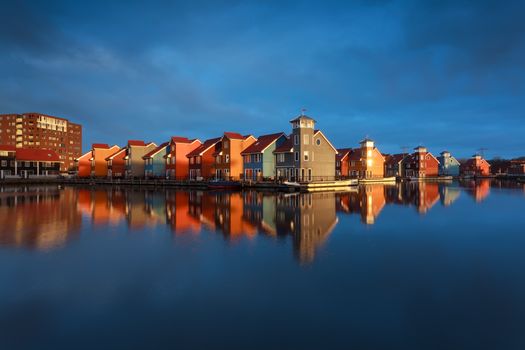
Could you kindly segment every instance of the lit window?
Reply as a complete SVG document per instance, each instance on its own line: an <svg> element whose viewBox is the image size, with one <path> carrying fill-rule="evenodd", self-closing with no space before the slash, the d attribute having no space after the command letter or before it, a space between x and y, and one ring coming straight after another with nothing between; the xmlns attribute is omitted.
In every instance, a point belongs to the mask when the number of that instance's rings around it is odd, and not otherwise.
<svg viewBox="0 0 525 350"><path fill-rule="evenodd" d="M308 151L304 151L304 161L308 161L309 159L309 153Z"/></svg>

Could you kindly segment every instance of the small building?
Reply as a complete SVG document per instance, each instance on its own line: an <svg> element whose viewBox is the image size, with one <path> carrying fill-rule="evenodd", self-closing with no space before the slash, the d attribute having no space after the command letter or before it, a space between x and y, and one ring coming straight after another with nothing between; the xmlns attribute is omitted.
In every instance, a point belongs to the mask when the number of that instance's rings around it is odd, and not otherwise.
<svg viewBox="0 0 525 350"><path fill-rule="evenodd" d="M215 177L215 159L214 155L217 151L221 144L221 137L207 140L186 155L189 165L189 176L190 180L209 180Z"/></svg>
<svg viewBox="0 0 525 350"><path fill-rule="evenodd" d="M244 136L240 134L232 132L225 132L221 139L220 146L213 155L215 158L215 178L223 180L237 180L241 178L243 174L243 159L241 154L243 150L247 148L258 140L252 135L246 135Z"/></svg>
<svg viewBox="0 0 525 350"><path fill-rule="evenodd" d="M460 172L460 163L457 159L453 157L449 151L443 151L437 158L439 162L439 176L459 176Z"/></svg>
<svg viewBox="0 0 525 350"><path fill-rule="evenodd" d="M123 178L125 174L126 164L126 160L125 160L127 152L127 147L123 147L105 159L107 163L108 172L107 175L110 178Z"/></svg>
<svg viewBox="0 0 525 350"><path fill-rule="evenodd" d="M426 147L422 146L419 146L413 149L415 152L408 156L403 159L402 163L404 176L407 177L418 178L433 177L437 177L439 174L439 161L429 152L428 152Z"/></svg>
<svg viewBox="0 0 525 350"><path fill-rule="evenodd" d="M409 155L406 153L398 153L400 154L385 155L385 160L384 169L385 177L404 177L403 166L402 164L405 157Z"/></svg>
<svg viewBox="0 0 525 350"><path fill-rule="evenodd" d="M346 177L350 175L349 172L349 156L352 150L351 148L343 148L337 150L336 161L336 176L339 177Z"/></svg>
<svg viewBox="0 0 525 350"><path fill-rule="evenodd" d="M116 145L111 147L106 144L96 143L92 145L92 149L87 152L80 157L75 159L75 165L77 176L82 178L93 177L106 177L108 172L108 167L106 158L121 148Z"/></svg>
<svg viewBox="0 0 525 350"><path fill-rule="evenodd" d="M385 159L376 146L373 140L366 138L360 142L360 148L352 149L351 153L349 156L349 175L363 179L376 178L384 178L384 167Z"/></svg>
<svg viewBox="0 0 525 350"><path fill-rule="evenodd" d="M292 135L289 135L285 141L273 151L275 158L275 164L276 178L282 180L291 180L293 176L294 172L294 163L293 142Z"/></svg>
<svg viewBox="0 0 525 350"><path fill-rule="evenodd" d="M197 160L189 157L188 159L187 155L202 145L201 141L197 139L193 139L191 140L185 137L173 136L170 140L168 148L168 152L165 156L166 166L166 178L184 180L189 177L190 165Z"/></svg>
<svg viewBox="0 0 525 350"><path fill-rule="evenodd" d="M61 160L59 156L55 151L49 150L38 149L16 148L16 150L0 150L0 154L5 154L1 158L0 165L2 165L3 176L14 175L18 175L23 177L36 176L60 175Z"/></svg>
<svg viewBox="0 0 525 350"><path fill-rule="evenodd" d="M125 174L124 172L126 178L143 178L145 173L145 166L144 161L142 157L157 147L157 146L154 142L146 143L144 141L134 140L129 140L126 148L125 165Z"/></svg>
<svg viewBox="0 0 525 350"><path fill-rule="evenodd" d="M490 165L481 155L477 154L460 165L460 172L461 176L470 176L474 177L485 176L490 176Z"/></svg>
<svg viewBox="0 0 525 350"><path fill-rule="evenodd" d="M274 179L276 175L275 157L273 151L287 140L286 136L283 132L260 136L257 140L241 152L243 158L244 180L261 180L264 178Z"/></svg>
<svg viewBox="0 0 525 350"><path fill-rule="evenodd" d="M521 176L525 175L525 160L512 160L511 163L510 167L508 169L508 174L511 175L521 175Z"/></svg>
<svg viewBox="0 0 525 350"><path fill-rule="evenodd" d="M9 145L0 145L0 179L7 177L5 176L10 176L15 174L15 164L16 160L15 155L16 147Z"/></svg>
<svg viewBox="0 0 525 350"><path fill-rule="evenodd" d="M145 173L145 178L152 178L165 177L166 173L166 163L165 158L169 151L169 142L165 142L160 145L145 155L143 156Z"/></svg>
<svg viewBox="0 0 525 350"><path fill-rule="evenodd" d="M336 161L337 150L323 133L315 128L316 121L303 114L289 121L292 125L293 152L294 154L294 175L295 181L301 182L322 181L331 181L335 180Z"/></svg>

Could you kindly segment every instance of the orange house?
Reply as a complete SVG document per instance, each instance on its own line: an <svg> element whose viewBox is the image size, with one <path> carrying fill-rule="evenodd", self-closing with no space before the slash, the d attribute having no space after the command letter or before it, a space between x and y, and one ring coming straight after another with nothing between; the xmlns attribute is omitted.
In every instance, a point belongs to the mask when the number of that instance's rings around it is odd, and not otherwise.
<svg viewBox="0 0 525 350"><path fill-rule="evenodd" d="M243 173L243 162L242 151L258 140L252 135L243 136L237 133L229 132L225 132L221 139L220 146L213 155L215 158L215 178L225 180L236 180L241 178Z"/></svg>
<svg viewBox="0 0 525 350"><path fill-rule="evenodd" d="M191 157L188 161L187 155L203 144L198 139L190 140L184 137L171 137L169 145L169 153L165 156L166 162L166 176L172 179L187 179L189 176L189 161L191 162Z"/></svg>
<svg viewBox="0 0 525 350"><path fill-rule="evenodd" d="M439 174L439 168L440 162L429 152L428 152L426 147L422 146L419 146L414 149L415 151L414 153L404 158L402 161L403 174L407 177L419 178L432 177L437 177Z"/></svg>
<svg viewBox="0 0 525 350"><path fill-rule="evenodd" d="M212 179L215 174L215 167L214 169L215 158L213 155L220 146L221 138L214 138L205 141L205 142L186 155L189 165L189 176L190 180L205 180Z"/></svg>
<svg viewBox="0 0 525 350"><path fill-rule="evenodd" d="M106 177L108 172L107 163L106 158L116 152L120 148L116 145L111 147L106 144L96 143L92 145L92 149L80 157L75 160L77 168L77 176L82 177Z"/></svg>
<svg viewBox="0 0 525 350"><path fill-rule="evenodd" d="M348 157L352 150L351 148L344 148L342 149L338 149L337 152L338 152L336 156L336 176L344 176L344 177L349 175L349 166L348 168L349 162Z"/></svg>
<svg viewBox="0 0 525 350"><path fill-rule="evenodd" d="M375 145L373 140L367 138L360 142L360 148L353 149L348 157L349 166L348 167L349 174L347 175L364 179L367 178L384 178L384 168L385 158Z"/></svg>
<svg viewBox="0 0 525 350"><path fill-rule="evenodd" d="M91 176L91 166L92 150L90 150L78 158L75 159L75 161L77 172L77 176L82 178L86 178Z"/></svg>
<svg viewBox="0 0 525 350"><path fill-rule="evenodd" d="M479 155L475 155L470 159L468 160L460 166L460 172L462 176L470 176L477 177L475 176L481 177L490 175L490 164L483 158Z"/></svg>
<svg viewBox="0 0 525 350"><path fill-rule="evenodd" d="M125 172L126 162L125 158L127 154L127 148L123 147L108 157L106 158L108 171L107 176L114 178L120 178L124 177Z"/></svg>

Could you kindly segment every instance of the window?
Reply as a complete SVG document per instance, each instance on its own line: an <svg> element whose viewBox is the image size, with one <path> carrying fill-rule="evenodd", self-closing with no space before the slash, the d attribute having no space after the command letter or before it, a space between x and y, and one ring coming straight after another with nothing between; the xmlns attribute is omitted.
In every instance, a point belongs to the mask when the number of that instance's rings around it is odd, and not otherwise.
<svg viewBox="0 0 525 350"><path fill-rule="evenodd" d="M194 164L194 157L190 157L190 164Z"/></svg>
<svg viewBox="0 0 525 350"><path fill-rule="evenodd" d="M308 151L304 151L304 161L309 161L309 153Z"/></svg>
<svg viewBox="0 0 525 350"><path fill-rule="evenodd" d="M317 146L321 145L321 141L322 140L318 139L316 141Z"/></svg>
<svg viewBox="0 0 525 350"><path fill-rule="evenodd" d="M228 149L229 145L229 144L228 140L224 140L223 143L224 149Z"/></svg>
<svg viewBox="0 0 525 350"><path fill-rule="evenodd" d="M24 166L26 167L30 167L31 166L31 162L26 162L28 161L24 162L25 163Z"/></svg>
<svg viewBox="0 0 525 350"><path fill-rule="evenodd" d="M294 135L294 144L297 145L299 144L299 135Z"/></svg>
<svg viewBox="0 0 525 350"><path fill-rule="evenodd" d="M201 158L202 157L198 156L194 158L196 158L196 164L200 164L201 162Z"/></svg>
<svg viewBox="0 0 525 350"><path fill-rule="evenodd" d="M295 152L295 161L299 161L299 152Z"/></svg>
<svg viewBox="0 0 525 350"><path fill-rule="evenodd" d="M281 163L285 161L285 157L284 153L281 153L277 154L277 162L281 162Z"/></svg>
<svg viewBox="0 0 525 350"><path fill-rule="evenodd" d="M303 144L308 145L309 143L309 135L303 135Z"/></svg>
<svg viewBox="0 0 525 350"><path fill-rule="evenodd" d="M229 156L228 153L225 157L225 163L229 163Z"/></svg>
<svg viewBox="0 0 525 350"><path fill-rule="evenodd" d="M221 162L221 156L216 156L216 163L220 164Z"/></svg>
<svg viewBox="0 0 525 350"><path fill-rule="evenodd" d="M7 161L6 160L2 160L1 162L1 166L4 167L8 166L7 165Z"/></svg>

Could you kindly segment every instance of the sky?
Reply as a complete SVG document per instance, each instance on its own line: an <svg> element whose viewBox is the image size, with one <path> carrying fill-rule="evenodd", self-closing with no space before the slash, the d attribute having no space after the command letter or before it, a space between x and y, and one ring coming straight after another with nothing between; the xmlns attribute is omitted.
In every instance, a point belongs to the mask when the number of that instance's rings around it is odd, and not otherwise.
<svg viewBox="0 0 525 350"><path fill-rule="evenodd" d="M436 154L446 149L461 157L469 157L483 147L486 158L525 156L525 1L389 1L385 0L337 1L200 1L48 1L0 0L0 113L37 112L64 117L83 125L83 146L86 151L92 143L125 144L129 138L161 143L171 136L205 139L220 136L225 130L257 135L291 130L289 120L300 114L302 108L317 121L317 125L337 148L354 147L366 136L374 139L381 152L395 153L423 144Z"/></svg>

